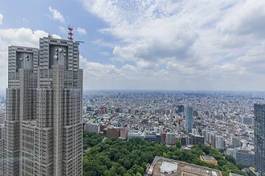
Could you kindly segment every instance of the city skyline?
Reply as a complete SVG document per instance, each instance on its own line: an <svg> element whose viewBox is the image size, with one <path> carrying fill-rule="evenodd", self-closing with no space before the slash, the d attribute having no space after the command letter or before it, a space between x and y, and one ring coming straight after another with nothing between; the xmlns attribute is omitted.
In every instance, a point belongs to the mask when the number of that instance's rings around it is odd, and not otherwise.
<svg viewBox="0 0 265 176"><path fill-rule="evenodd" d="M112 0L73 0L62 3L58 1L37 1L19 2L2 0L0 8L0 71L0 82L7 83L7 45L19 45L33 47L38 47L38 38L53 34L59 37L65 38L67 34L66 26L71 25L75 28L75 39L86 42L80 46L80 65L84 70L84 89L133 89L170 90L235 90L245 91L256 90L265 91L264 74L264 63L262 57L264 53L264 34L263 30L265 13L265 2L256 0L233 0L211 1L171 1L163 2L159 0L138 1L132 0L124 2L120 0L116 1ZM4 91L6 84L0 84L0 90ZM12 8L15 3L18 8Z"/></svg>

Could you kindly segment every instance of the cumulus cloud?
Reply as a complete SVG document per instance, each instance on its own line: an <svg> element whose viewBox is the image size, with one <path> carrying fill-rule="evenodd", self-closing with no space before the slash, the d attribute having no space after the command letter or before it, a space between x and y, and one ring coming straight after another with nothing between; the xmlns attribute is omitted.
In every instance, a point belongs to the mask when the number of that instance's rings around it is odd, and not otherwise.
<svg viewBox="0 0 265 176"><path fill-rule="evenodd" d="M58 21L62 23L66 22L65 21L65 18L64 17L61 13L61 12L54 8L50 6L49 7L48 9L50 13L52 18L54 19L52 20Z"/></svg>
<svg viewBox="0 0 265 176"><path fill-rule="evenodd" d="M239 3L232 8L224 15L224 19L221 22L219 27L223 30L227 32L233 32L237 34L247 35L248 34L252 34L258 37L265 37L265 31L263 30L265 26L265 20L264 22L265 14L265 1L253 0L246 0L248 1L243 1Z"/></svg>
<svg viewBox="0 0 265 176"><path fill-rule="evenodd" d="M0 14L0 26L3 22L3 20L4 18L2 14Z"/></svg>
<svg viewBox="0 0 265 176"><path fill-rule="evenodd" d="M112 56L107 56L107 63L99 63L84 56L80 56L80 65L84 70L84 89L90 89L172 89L200 89L261 90L265 90L264 73L265 64L263 60L265 43L264 23L265 13L265 2L258 0L221 0L217 1L207 0L203 1L191 0L144 0L81 0L84 6L88 12L97 16L105 22L107 27L99 30L103 35L92 43L106 50L112 50ZM33 31L27 28L18 28L16 29L0 29L0 81L6 82L7 64L7 46L12 44L38 47L38 38L48 34L44 31ZM64 24L65 19L62 14L56 9L49 7L52 18ZM83 35L87 33L86 29L77 28L78 33ZM110 37L105 37L107 33ZM62 31L66 29L61 27Z"/></svg>
<svg viewBox="0 0 265 176"><path fill-rule="evenodd" d="M87 34L87 32L85 28L79 27L75 30L80 34L83 35Z"/></svg>
<svg viewBox="0 0 265 176"><path fill-rule="evenodd" d="M256 79L261 77L263 65L262 59L265 35L264 30L265 24L263 19L265 18L265 2L258 0L223 0L217 1L207 0L202 2L194 0L181 0L177 1L171 0L166 1L160 0L148 0L144 1L132 0L125 1L119 0L82 0L84 6L88 12L97 16L107 23L108 27L99 31L112 35L120 42L113 44L113 56L125 65L129 63L134 66L134 74L141 73L138 79L145 80L144 76L146 72L151 76L161 72L165 77L157 80L156 88L160 86L160 82L165 82L164 86L171 86L171 88L201 89L264 89L265 85L262 80ZM246 86L245 82L251 82L253 86ZM166 78L171 78L171 83L166 83ZM250 77L254 78L250 81ZM238 82L238 86L234 85Z"/></svg>

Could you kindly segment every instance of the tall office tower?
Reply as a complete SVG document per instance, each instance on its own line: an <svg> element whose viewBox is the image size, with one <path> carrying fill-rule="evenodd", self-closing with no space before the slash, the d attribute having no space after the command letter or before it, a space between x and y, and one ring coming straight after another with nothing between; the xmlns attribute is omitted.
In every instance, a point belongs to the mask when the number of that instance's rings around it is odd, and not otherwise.
<svg viewBox="0 0 265 176"><path fill-rule="evenodd" d="M265 104L261 105L262 104L256 104L254 105L255 123L254 133L255 149L255 163L257 172L262 176L265 176Z"/></svg>
<svg viewBox="0 0 265 176"><path fill-rule="evenodd" d="M2 124L0 124L0 176L4 176L4 171L3 173L4 169L4 125Z"/></svg>
<svg viewBox="0 0 265 176"><path fill-rule="evenodd" d="M7 161L4 170L6 176L82 176L82 139L83 131L81 115L82 117L82 70L79 69L79 56L78 43L70 40L55 39L51 37L40 38L40 48L38 49L13 46L9 47L9 70L7 96L7 117L5 123L5 129Z"/></svg>
<svg viewBox="0 0 265 176"><path fill-rule="evenodd" d="M36 88L38 65L38 49L22 47L10 46L8 49L8 87L6 93L6 108L5 131L5 150L4 175L9 176L20 176L20 163L23 156L22 155L28 154L27 157L31 157L35 154L32 151L22 152L22 145L27 146L28 149L32 148L33 142L32 136L26 140L22 141L22 133L28 131L26 126L32 126L26 123L27 121L32 122L29 120L36 118L36 110L34 101L36 100L36 95L33 94L36 93ZM25 125L22 123L25 122ZM30 136L31 134L27 135Z"/></svg>
<svg viewBox="0 0 265 176"><path fill-rule="evenodd" d="M190 106L186 106L184 111L185 113L185 128L188 133L191 133L192 132L193 124L193 108Z"/></svg>

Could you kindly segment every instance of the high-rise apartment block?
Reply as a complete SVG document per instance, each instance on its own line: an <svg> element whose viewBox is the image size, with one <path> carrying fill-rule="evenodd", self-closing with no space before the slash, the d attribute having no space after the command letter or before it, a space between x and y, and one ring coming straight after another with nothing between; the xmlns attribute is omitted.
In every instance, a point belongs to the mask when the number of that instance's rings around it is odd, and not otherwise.
<svg viewBox="0 0 265 176"><path fill-rule="evenodd" d="M262 176L265 176L265 104L261 105L262 104L256 104L254 105L255 123L254 133L255 149L255 163L257 172Z"/></svg>
<svg viewBox="0 0 265 176"><path fill-rule="evenodd" d="M190 106L186 106L184 110L185 116L185 128L188 133L191 133L192 132L193 124L193 108Z"/></svg>
<svg viewBox="0 0 265 176"><path fill-rule="evenodd" d="M79 43L71 40L57 39L50 37L45 37L40 39L40 49L14 46L8 47L8 82L6 106L5 135L5 155L4 176L82 176L82 160L83 148L82 139L83 135L82 118L82 71L79 67Z"/></svg>

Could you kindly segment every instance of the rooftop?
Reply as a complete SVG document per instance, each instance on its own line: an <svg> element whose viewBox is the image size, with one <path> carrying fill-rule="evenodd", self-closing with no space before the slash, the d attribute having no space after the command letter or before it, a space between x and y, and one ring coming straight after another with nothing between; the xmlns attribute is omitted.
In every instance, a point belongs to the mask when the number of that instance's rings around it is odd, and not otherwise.
<svg viewBox="0 0 265 176"><path fill-rule="evenodd" d="M203 160L207 160L205 161L210 160L215 160L215 158L211 156L207 155L203 155L205 156L201 156Z"/></svg>
<svg viewBox="0 0 265 176"><path fill-rule="evenodd" d="M156 156L149 168L148 167L147 174L149 176L222 176L222 175L221 171L205 167L192 164L180 161L170 159Z"/></svg>

